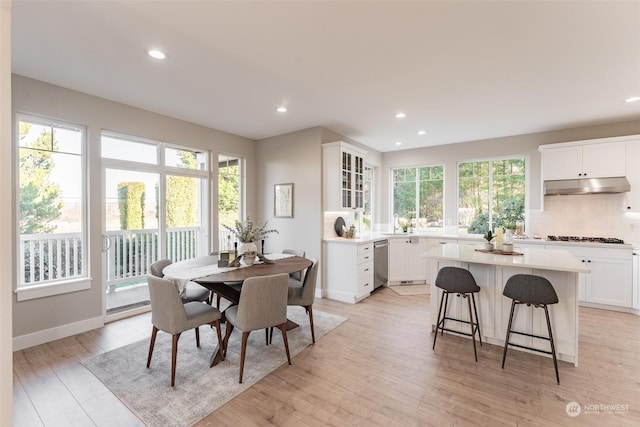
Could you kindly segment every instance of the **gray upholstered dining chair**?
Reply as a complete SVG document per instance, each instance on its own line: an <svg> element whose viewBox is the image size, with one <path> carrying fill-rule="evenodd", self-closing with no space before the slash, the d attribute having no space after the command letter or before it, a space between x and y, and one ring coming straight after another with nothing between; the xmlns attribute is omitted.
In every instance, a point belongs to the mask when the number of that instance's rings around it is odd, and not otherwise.
<svg viewBox="0 0 640 427"><path fill-rule="evenodd" d="M149 276L148 280L152 315L151 319L153 326L148 355L147 367L149 369L158 330L172 334L171 386L175 386L175 380L178 340L182 332L191 329L195 329L196 345L200 347L199 326L208 324L216 328L220 352L224 361L223 342L220 329L221 312L210 305L195 301L183 303L179 296L176 288L171 281L153 276Z"/></svg>
<svg viewBox="0 0 640 427"><path fill-rule="evenodd" d="M180 297L184 303L196 301L199 302L206 302L211 305L212 299L211 291L193 282L189 282L185 289L184 295L180 295ZM154 277L164 278L163 269L172 263L172 261L168 259L162 259L150 264L149 271Z"/></svg>
<svg viewBox="0 0 640 427"><path fill-rule="evenodd" d="M305 274L304 281L301 285L292 285L290 280L289 282L288 291L288 306L303 306L309 317L312 340L315 344L315 338L312 307L315 299L316 286L318 270L318 258L312 258L312 266L307 269Z"/></svg>
<svg viewBox="0 0 640 427"><path fill-rule="evenodd" d="M301 284L302 284L302 272L294 272L289 275L291 280L289 280L290 285ZM289 254L300 257L304 258L306 254L305 251L301 250L289 249L285 249L281 251L284 254Z"/></svg>
<svg viewBox="0 0 640 427"><path fill-rule="evenodd" d="M242 333L239 379L239 383L242 383L245 358L248 337L251 331L276 327L281 330L285 347L288 362L291 366L291 360L289 351L286 327L287 319L287 301L288 273L248 278L244 282L238 305L229 307L225 311L227 323L223 349L226 353L229 338L234 328L238 328Z"/></svg>

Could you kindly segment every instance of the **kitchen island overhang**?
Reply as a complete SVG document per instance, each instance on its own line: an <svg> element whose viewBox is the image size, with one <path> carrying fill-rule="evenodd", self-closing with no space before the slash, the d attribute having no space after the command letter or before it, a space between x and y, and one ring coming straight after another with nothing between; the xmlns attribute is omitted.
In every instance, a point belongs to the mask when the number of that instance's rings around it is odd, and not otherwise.
<svg viewBox="0 0 640 427"><path fill-rule="evenodd" d="M478 251L482 246L448 243L432 249L421 255L431 264L429 282L431 286L431 324L434 331L437 320L437 306L442 291L435 286L435 278L441 267L454 266L468 269L473 275L481 290L477 295L478 313L483 341L500 346L504 344L511 303L510 299L501 295L507 280L515 274L535 274L546 278L552 283L560 301L550 307L550 315L558 359L578 365L578 299L580 276L590 272L589 267L565 250L533 249L524 249L520 251L523 255L508 255ZM547 330L544 312L531 306L520 306L514 318L514 329L533 334L546 336ZM462 304L461 297L449 302L448 316L468 320L468 310ZM549 349L548 341L522 336L512 337L511 342L545 350ZM449 326L464 332L465 323Z"/></svg>

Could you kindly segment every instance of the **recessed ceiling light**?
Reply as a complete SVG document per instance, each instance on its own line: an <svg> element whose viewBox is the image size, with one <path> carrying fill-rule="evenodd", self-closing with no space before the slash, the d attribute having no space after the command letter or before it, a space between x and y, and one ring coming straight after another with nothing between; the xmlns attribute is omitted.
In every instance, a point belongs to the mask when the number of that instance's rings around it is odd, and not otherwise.
<svg viewBox="0 0 640 427"><path fill-rule="evenodd" d="M625 101L625 102L630 103L640 101L640 97L638 96L632 96L634 97L627 98Z"/></svg>
<svg viewBox="0 0 640 427"><path fill-rule="evenodd" d="M425 135L426 133L426 131L424 130L420 130L416 133L419 135Z"/></svg>
<svg viewBox="0 0 640 427"><path fill-rule="evenodd" d="M395 115L396 118L405 118L406 116L407 115L403 112L400 112Z"/></svg>
<svg viewBox="0 0 640 427"><path fill-rule="evenodd" d="M160 59L161 60L166 58L166 54L161 51L156 49L151 49L147 51L148 55L156 59Z"/></svg>
<svg viewBox="0 0 640 427"><path fill-rule="evenodd" d="M286 107L282 106L278 107L277 107L276 111L280 113L284 113L288 111Z"/></svg>
<svg viewBox="0 0 640 427"><path fill-rule="evenodd" d="M399 146L403 144L401 143L403 142L397 141L393 144L396 146Z"/></svg>

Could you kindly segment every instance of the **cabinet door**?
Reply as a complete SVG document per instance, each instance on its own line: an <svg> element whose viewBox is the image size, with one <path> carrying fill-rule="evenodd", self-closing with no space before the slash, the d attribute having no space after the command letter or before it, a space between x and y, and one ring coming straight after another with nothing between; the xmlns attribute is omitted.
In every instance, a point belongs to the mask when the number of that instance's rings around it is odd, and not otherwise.
<svg viewBox="0 0 640 427"><path fill-rule="evenodd" d="M543 164L543 180L577 179L582 175L582 146L571 146L569 147L564 147L548 149L542 152Z"/></svg>
<svg viewBox="0 0 640 427"><path fill-rule="evenodd" d="M626 161L626 176L631 188L631 190L625 194L626 201L625 202L625 208L627 212L640 212L640 168L637 167L637 163L640 158L640 141L627 141L626 154L627 152Z"/></svg>
<svg viewBox="0 0 640 427"><path fill-rule="evenodd" d="M407 248L406 238L391 238L389 241L389 267L388 265L389 281L392 282L406 280L406 262L405 264Z"/></svg>
<svg viewBox="0 0 640 427"><path fill-rule="evenodd" d="M341 208L352 208L353 190L353 155L346 151L341 151Z"/></svg>
<svg viewBox="0 0 640 427"><path fill-rule="evenodd" d="M354 199L351 205L356 208L364 208L364 160L361 156L353 155L353 172L354 170L353 179L353 195Z"/></svg>
<svg viewBox="0 0 640 427"><path fill-rule="evenodd" d="M583 146L582 159L582 176L588 178L610 177L625 176L626 172L626 142L611 142L613 143L589 144Z"/></svg>
<svg viewBox="0 0 640 427"><path fill-rule="evenodd" d="M426 252L427 252L428 247L426 238L421 238L415 243L408 243L406 258L406 280L422 280L427 281L427 267L428 261L424 258L420 256Z"/></svg>
<svg viewBox="0 0 640 427"><path fill-rule="evenodd" d="M591 268L591 273L587 277L585 287L585 300L588 302L626 307L632 307L632 260L625 260L598 258L590 257L588 261Z"/></svg>

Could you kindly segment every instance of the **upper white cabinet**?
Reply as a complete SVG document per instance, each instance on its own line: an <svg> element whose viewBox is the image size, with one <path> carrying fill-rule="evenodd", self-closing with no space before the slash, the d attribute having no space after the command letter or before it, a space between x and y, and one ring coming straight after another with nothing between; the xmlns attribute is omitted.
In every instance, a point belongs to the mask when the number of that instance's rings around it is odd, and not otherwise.
<svg viewBox="0 0 640 427"><path fill-rule="evenodd" d="M627 171L626 162L626 142L620 141L618 142L594 143L570 145L560 144L560 147L541 146L543 171L543 180L554 180L588 178L614 177L625 176Z"/></svg>
<svg viewBox="0 0 640 427"><path fill-rule="evenodd" d="M325 182L324 191L324 209L328 211L334 211L363 208L364 204L364 159L367 152L354 146L341 141L323 144L323 174Z"/></svg>

